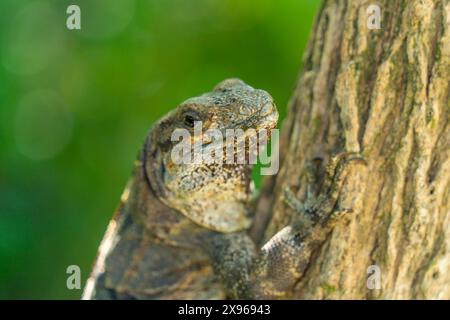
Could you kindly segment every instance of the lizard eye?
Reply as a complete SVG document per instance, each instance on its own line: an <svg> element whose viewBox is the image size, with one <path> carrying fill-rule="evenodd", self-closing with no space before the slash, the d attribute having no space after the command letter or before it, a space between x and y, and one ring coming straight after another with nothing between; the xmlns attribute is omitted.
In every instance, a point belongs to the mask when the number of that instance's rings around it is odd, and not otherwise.
<svg viewBox="0 0 450 320"><path fill-rule="evenodd" d="M191 115L186 115L184 118L184 123L189 127L193 128L195 124L195 120L194 117L190 116Z"/></svg>
<svg viewBox="0 0 450 320"><path fill-rule="evenodd" d="M186 126L190 128L194 128L196 120L197 121L199 121L199 119L198 115L192 112L186 112L183 116L183 122Z"/></svg>

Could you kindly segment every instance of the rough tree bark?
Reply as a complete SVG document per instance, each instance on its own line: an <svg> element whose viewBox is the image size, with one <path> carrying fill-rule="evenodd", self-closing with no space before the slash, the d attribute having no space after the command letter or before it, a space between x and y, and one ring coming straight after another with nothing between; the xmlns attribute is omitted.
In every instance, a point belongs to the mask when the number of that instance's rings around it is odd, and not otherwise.
<svg viewBox="0 0 450 320"><path fill-rule="evenodd" d="M345 222L339 224L311 261L304 278L295 285L295 297L304 299L341 298L361 299L372 298L402 299L419 298L450 299L450 135L449 119L450 107L450 0L396 0L368 1L326 0L320 9L304 59L304 66L290 104L288 116L282 128L281 165L278 176L265 181L259 206L260 212L253 233L256 238L267 222L266 239L291 221L295 213L283 202L283 188L289 185L299 198L305 198L306 166L317 155L327 160L331 155L344 151L359 151L368 162L367 168L349 175L341 197L352 203L353 212ZM370 30L367 26L367 7L376 3L381 9L381 30ZM371 265L379 266L381 273L381 290L369 290L366 285L368 277L367 269Z"/></svg>

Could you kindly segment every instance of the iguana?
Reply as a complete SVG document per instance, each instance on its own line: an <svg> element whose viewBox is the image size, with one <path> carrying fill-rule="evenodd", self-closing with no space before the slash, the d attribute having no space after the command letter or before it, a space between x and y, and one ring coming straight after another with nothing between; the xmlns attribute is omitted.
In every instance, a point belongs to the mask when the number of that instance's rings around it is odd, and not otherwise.
<svg viewBox="0 0 450 320"><path fill-rule="evenodd" d="M220 130L239 129L272 130L277 125L278 113L272 98L267 92L253 88L238 79L228 79L218 84L213 91L185 101L155 124L149 132L139 157L134 166L133 174L122 196L117 212L110 222L99 249L96 262L83 294L83 299L165 299L286 298L295 283L303 274L313 253L331 232L339 214L349 210L336 210L339 192L348 164L360 157L344 155L339 158L331 168L321 194L315 197L305 206L296 199L290 191L286 192L286 202L298 211L298 221L275 234L262 248L258 248L247 233L253 215L251 201L251 164L232 164L202 163L178 164L173 161L172 152L177 142L171 138L175 129L180 128L193 131L196 122L202 122L203 132L211 128Z"/></svg>

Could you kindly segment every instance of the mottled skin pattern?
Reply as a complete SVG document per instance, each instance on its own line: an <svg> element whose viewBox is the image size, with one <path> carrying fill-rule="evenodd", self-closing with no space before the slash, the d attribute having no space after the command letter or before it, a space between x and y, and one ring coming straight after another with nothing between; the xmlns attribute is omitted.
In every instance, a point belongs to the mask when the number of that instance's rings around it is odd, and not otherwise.
<svg viewBox="0 0 450 320"><path fill-rule="evenodd" d="M328 171L328 176L320 194L313 195L304 206L286 189L286 202L300 213L298 221L278 233L259 250L247 234L252 218L251 206L250 165L210 164L173 164L171 152L176 142L171 141L171 135L177 127L192 130L194 121L202 121L204 130L211 128L222 130L233 128L248 129L274 129L278 118L278 113L270 95L264 91L255 89L236 79L229 79L220 83L212 92L187 100L159 121L150 131L139 159L135 163L133 176L123 194L119 208L110 223L101 245L95 265L83 295L83 299L166 299L287 298L294 283L300 279L313 253L328 236L341 213L350 210L338 210L337 199L349 164L361 159L355 155L345 154L338 157Z"/></svg>

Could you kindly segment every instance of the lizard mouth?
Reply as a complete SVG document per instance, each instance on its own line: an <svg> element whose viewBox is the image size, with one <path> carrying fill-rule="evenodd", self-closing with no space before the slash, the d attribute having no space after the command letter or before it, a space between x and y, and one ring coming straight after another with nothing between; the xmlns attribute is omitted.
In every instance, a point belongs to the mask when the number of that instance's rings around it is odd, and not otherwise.
<svg viewBox="0 0 450 320"><path fill-rule="evenodd" d="M245 131L249 129L254 129L258 134L264 130L267 132L267 140L260 140L257 142L266 145L272 134L272 130L276 127L278 120L279 115L277 109L273 103L269 103L264 106L256 113L243 121L235 125L234 128L239 128Z"/></svg>
<svg viewBox="0 0 450 320"><path fill-rule="evenodd" d="M270 131L276 127L278 121L279 115L275 105L272 103L268 103L263 107L255 117L259 120L257 120L260 124L258 126Z"/></svg>

